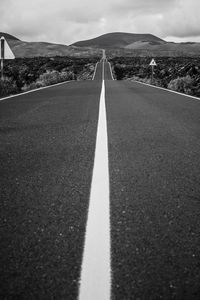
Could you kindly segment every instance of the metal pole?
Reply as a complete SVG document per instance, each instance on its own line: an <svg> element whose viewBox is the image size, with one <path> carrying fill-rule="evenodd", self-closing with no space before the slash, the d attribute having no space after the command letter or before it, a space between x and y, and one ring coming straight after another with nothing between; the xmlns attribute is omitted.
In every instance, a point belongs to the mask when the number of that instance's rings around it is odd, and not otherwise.
<svg viewBox="0 0 200 300"><path fill-rule="evenodd" d="M4 60L3 62L5 55L5 39L2 37L0 41L1 47L0 46L1 50L0 48L1 54L0 52L1 62L1 79L3 82L4 78L3 70L4 64Z"/></svg>
<svg viewBox="0 0 200 300"><path fill-rule="evenodd" d="M2 82L4 79L4 75L3 70L4 64L3 57L1 60L1 78Z"/></svg>
<svg viewBox="0 0 200 300"><path fill-rule="evenodd" d="M151 84L153 84L153 81L154 77L153 79L154 71L154 65L152 65L152 73L151 80Z"/></svg>

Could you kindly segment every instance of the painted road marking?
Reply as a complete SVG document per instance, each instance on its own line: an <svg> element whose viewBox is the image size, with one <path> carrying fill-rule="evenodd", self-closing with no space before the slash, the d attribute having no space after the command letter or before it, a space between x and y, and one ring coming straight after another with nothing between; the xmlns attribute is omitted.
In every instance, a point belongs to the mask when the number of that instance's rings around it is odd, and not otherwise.
<svg viewBox="0 0 200 300"><path fill-rule="evenodd" d="M75 81L73 80L69 80L71 81L65 81L60 83L54 84L48 86L42 87L28 91L13 95L8 96L3 98L0 98L0 102L1 101L12 98L27 94L31 93L45 89L61 85L71 82Z"/></svg>
<svg viewBox="0 0 200 300"><path fill-rule="evenodd" d="M106 115L105 98L105 84L103 79L100 99L99 116L97 134L95 156L93 174L91 187L90 200L87 224L86 228L85 243L82 266L79 296L79 300L110 300L111 278L110 255L110 220L109 187L108 147Z"/></svg>
<svg viewBox="0 0 200 300"><path fill-rule="evenodd" d="M96 63L94 72L92 80L94 80L95 77L98 64L99 63Z"/></svg>
<svg viewBox="0 0 200 300"><path fill-rule="evenodd" d="M145 83L135 80L131 81L134 82L144 85L154 88L155 88L169 92L177 94L183 96L198 100L200 100L200 98L193 96L178 92L168 89L161 87L156 86L149 84Z"/></svg>
<svg viewBox="0 0 200 300"><path fill-rule="evenodd" d="M111 66L110 61L109 63L110 71L112 80L114 80L114 79Z"/></svg>

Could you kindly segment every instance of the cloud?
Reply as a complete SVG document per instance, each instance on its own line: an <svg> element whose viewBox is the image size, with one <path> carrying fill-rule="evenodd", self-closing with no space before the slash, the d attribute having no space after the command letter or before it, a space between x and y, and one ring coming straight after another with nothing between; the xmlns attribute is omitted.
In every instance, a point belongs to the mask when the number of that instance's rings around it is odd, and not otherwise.
<svg viewBox="0 0 200 300"><path fill-rule="evenodd" d="M150 13L151 14L155 14L164 10L168 10L178 1L176 0L167 0L169 1L163 0L149 0L151 1L145 0L136 1L132 0L126 0L122 1L118 0L116 4L115 2L116 8L116 9L120 9L120 11L131 12L136 15L141 14L145 15Z"/></svg>
<svg viewBox="0 0 200 300"><path fill-rule="evenodd" d="M118 31L145 33L151 33L157 35L162 38L169 36L176 37L195 37L200 40L200 19L198 15L200 10L200 0L132 0L72 0L17 0L1 0L0 23L0 30L15 35L23 40L32 41L46 41L70 44L75 41L94 37L107 32Z"/></svg>
<svg viewBox="0 0 200 300"><path fill-rule="evenodd" d="M200 36L200 20L199 16L200 8L200 1L198 0L179 0L176 7L168 14L164 13L164 18L162 23L163 31L164 34L169 35L176 36L181 38L188 37L195 37Z"/></svg>

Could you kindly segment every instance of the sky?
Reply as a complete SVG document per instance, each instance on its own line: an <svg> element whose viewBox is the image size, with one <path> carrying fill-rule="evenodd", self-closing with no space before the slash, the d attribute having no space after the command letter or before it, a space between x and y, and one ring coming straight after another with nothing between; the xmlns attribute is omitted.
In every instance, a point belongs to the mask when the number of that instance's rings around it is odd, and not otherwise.
<svg viewBox="0 0 200 300"><path fill-rule="evenodd" d="M155 35L168 41L181 42L189 41L200 42L200 0L0 0L0 31L8 33L13 35L24 41L44 41L69 45L76 41L88 39L107 33L112 32L150 33Z"/></svg>

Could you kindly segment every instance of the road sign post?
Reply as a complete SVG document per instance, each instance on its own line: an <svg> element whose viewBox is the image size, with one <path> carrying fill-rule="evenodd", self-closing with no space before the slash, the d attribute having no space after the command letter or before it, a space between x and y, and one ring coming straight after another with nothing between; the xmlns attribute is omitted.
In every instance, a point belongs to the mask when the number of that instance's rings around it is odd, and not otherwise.
<svg viewBox="0 0 200 300"><path fill-rule="evenodd" d="M153 84L154 78L154 67L158 65L157 64L154 59L152 59L149 65L150 65L152 70L151 77L151 84Z"/></svg>
<svg viewBox="0 0 200 300"><path fill-rule="evenodd" d="M2 58L1 60L1 80L3 81L4 80L4 76L3 72L4 62Z"/></svg>
<svg viewBox="0 0 200 300"><path fill-rule="evenodd" d="M7 59L14 59L15 57L11 49L10 48L10 47L4 37L1 37L0 42L0 52L1 68L1 79L3 82L4 78L4 60Z"/></svg>
<svg viewBox="0 0 200 300"><path fill-rule="evenodd" d="M5 79L4 78L3 71L4 63L5 49L5 42L4 38L1 38L0 42L1 46L1 80Z"/></svg>

